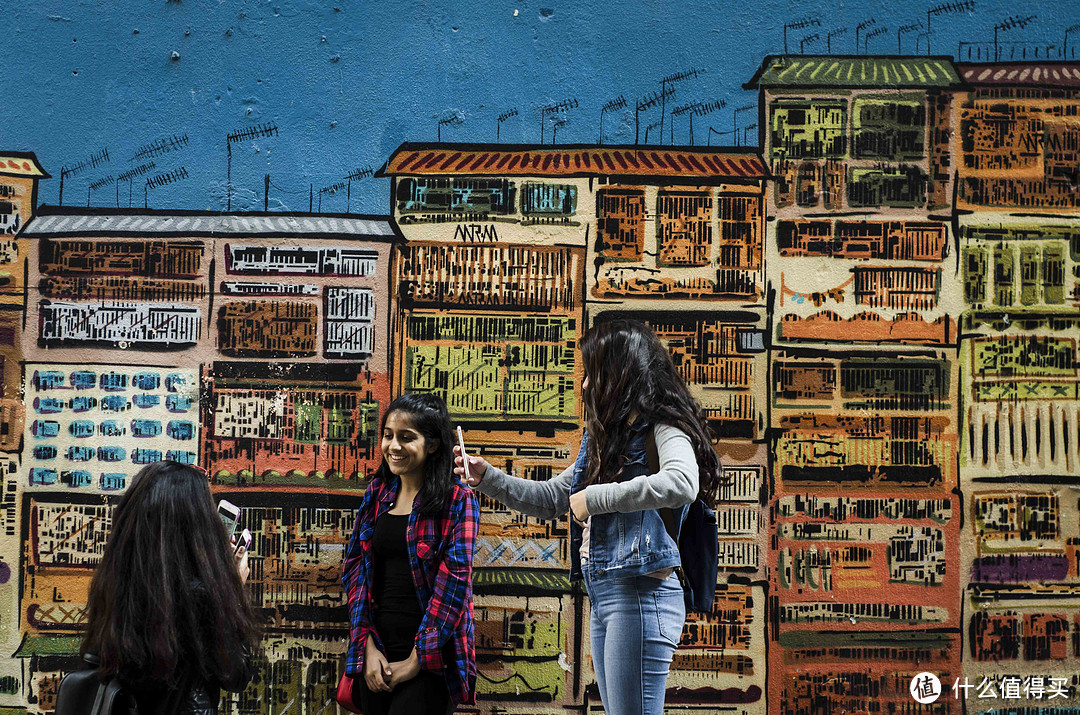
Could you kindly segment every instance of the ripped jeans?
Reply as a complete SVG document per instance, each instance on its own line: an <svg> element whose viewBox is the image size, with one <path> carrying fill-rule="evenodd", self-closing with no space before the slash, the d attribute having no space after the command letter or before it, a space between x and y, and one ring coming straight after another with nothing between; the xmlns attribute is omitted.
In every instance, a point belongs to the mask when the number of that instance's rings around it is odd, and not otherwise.
<svg viewBox="0 0 1080 715"><path fill-rule="evenodd" d="M593 667L605 711L609 715L662 715L668 672L685 622L685 606L682 586L674 573L664 580L646 576L593 580L587 568L582 571L590 603L590 632Z"/></svg>

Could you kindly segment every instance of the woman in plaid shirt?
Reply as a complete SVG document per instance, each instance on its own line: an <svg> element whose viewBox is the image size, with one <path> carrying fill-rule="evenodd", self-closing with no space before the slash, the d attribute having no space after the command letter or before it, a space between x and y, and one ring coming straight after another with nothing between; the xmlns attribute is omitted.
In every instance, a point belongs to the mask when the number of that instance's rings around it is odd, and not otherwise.
<svg viewBox="0 0 1080 715"><path fill-rule="evenodd" d="M381 444L383 460L365 494L344 559L343 578L350 610L350 639L345 672L354 678L353 697L365 715L443 715L452 704L473 702L476 675L471 580L473 548L479 520L477 496L454 476L451 426L445 402L433 395L406 394L391 402L383 422Z"/></svg>

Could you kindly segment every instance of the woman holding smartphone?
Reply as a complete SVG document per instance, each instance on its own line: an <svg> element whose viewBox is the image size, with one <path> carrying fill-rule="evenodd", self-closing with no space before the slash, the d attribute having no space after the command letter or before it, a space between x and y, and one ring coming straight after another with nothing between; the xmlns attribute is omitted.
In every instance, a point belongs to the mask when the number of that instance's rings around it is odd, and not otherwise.
<svg viewBox="0 0 1080 715"><path fill-rule="evenodd" d="M247 548L234 549L214 505L205 472L187 465L163 460L141 469L113 512L111 529L100 563L92 579L87 606L88 622L82 649L86 661L95 664L102 679L117 678L136 699L140 713L166 712L181 715L206 715L217 712L220 688L240 692L253 674L248 656L258 637L259 626L244 585L249 574Z"/></svg>
<svg viewBox="0 0 1080 715"><path fill-rule="evenodd" d="M383 460L366 491L344 559L343 578L350 610L350 638L345 673L353 677L353 698L365 715L443 715L451 705L473 702L476 678L471 580L473 547L480 515L476 495L453 474L453 435L445 403L434 395L406 394L390 402L382 427L381 447Z"/></svg>
<svg viewBox="0 0 1080 715"><path fill-rule="evenodd" d="M604 709L610 715L662 715L667 675L685 621L684 591L674 571L680 564L677 542L667 531L660 510L670 509L673 522L680 525L699 492L712 493L721 474L706 420L657 336L643 323L621 320L594 326L583 338L585 433L576 462L553 479L541 482L510 476L478 457L468 456L468 475L459 453L455 469L471 486L519 511L543 519L554 519L571 512L571 580L583 580L590 600L591 641L593 666ZM649 452L658 454L659 472L649 473Z"/></svg>

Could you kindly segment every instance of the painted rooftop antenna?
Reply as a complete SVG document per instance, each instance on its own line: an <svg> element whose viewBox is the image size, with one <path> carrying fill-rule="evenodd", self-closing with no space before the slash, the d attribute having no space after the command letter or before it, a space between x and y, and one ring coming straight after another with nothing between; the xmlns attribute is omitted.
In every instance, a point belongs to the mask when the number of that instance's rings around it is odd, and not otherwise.
<svg viewBox="0 0 1080 715"><path fill-rule="evenodd" d="M804 37L800 40L800 54L805 54L805 46L812 43L820 40L819 34L815 33Z"/></svg>
<svg viewBox="0 0 1080 715"><path fill-rule="evenodd" d="M742 128L742 146L749 146L748 142L747 137L748 132L758 128L758 122L754 122Z"/></svg>
<svg viewBox="0 0 1080 715"><path fill-rule="evenodd" d="M860 34L862 30L876 26L876 18L871 18L858 24L856 28L855 41L855 54L859 54L860 45L859 44Z"/></svg>
<svg viewBox="0 0 1080 715"><path fill-rule="evenodd" d="M76 176L87 169L96 168L106 163L110 162L109 152L107 146L98 152L90 155L87 159L82 160L71 166L62 166L60 174L59 201L59 205L63 206L63 198L64 178Z"/></svg>
<svg viewBox="0 0 1080 715"><path fill-rule="evenodd" d="M575 97L567 99L540 107L541 130L540 143L544 144L544 127L547 116L565 112L578 107L578 101Z"/></svg>
<svg viewBox="0 0 1080 715"><path fill-rule="evenodd" d="M189 178L189 174L183 165L177 169L147 179L144 185L144 208L148 208L148 193L149 189L155 189L164 187L185 179Z"/></svg>
<svg viewBox="0 0 1080 715"><path fill-rule="evenodd" d="M437 141L441 143L441 130L443 126L459 126L465 122L461 112L457 111L453 111L449 116L438 118L437 125Z"/></svg>
<svg viewBox="0 0 1080 715"><path fill-rule="evenodd" d="M98 189L115 183L115 176L109 175L99 179L88 186L87 199L87 207L91 206L91 192Z"/></svg>
<svg viewBox="0 0 1080 715"><path fill-rule="evenodd" d="M182 134L176 134L170 137L159 139L144 145L131 157L130 161L134 161L146 158L156 158L172 151L178 151L185 148L189 145L189 139L186 132Z"/></svg>
<svg viewBox="0 0 1080 715"><path fill-rule="evenodd" d="M998 33L1017 28L1022 29L1036 19L1037 15L1032 15L1023 17L1012 16L994 26L994 62L999 61L999 52Z"/></svg>
<svg viewBox="0 0 1080 715"><path fill-rule="evenodd" d="M321 188L319 192L318 209L321 214L321 203L323 194L326 193L335 194L339 191L347 187L347 181L340 181L331 185Z"/></svg>
<svg viewBox="0 0 1080 715"><path fill-rule="evenodd" d="M926 24L927 42L926 53L929 57L931 53L930 46L930 39L931 31L930 18L933 16L953 14L957 14L965 11L970 12L974 10L975 4L974 0L959 0L957 1L945 3L928 9L926 13Z"/></svg>
<svg viewBox="0 0 1080 715"><path fill-rule="evenodd" d="M1070 33L1074 33L1080 30L1080 24L1075 24L1065 29L1063 40L1062 59L1068 59L1068 37Z"/></svg>
<svg viewBox="0 0 1080 715"><path fill-rule="evenodd" d="M689 103L673 109L671 122L673 130L674 116L680 116L684 114L689 114L689 145L694 146L693 121L694 116L703 117L726 106L725 100L720 99L709 103L695 102Z"/></svg>
<svg viewBox="0 0 1080 715"><path fill-rule="evenodd" d="M639 116L641 112L661 104L661 95L672 96L675 92L674 88L668 88L659 92L655 92L640 99L636 102L635 109L635 145L638 144L639 132Z"/></svg>
<svg viewBox="0 0 1080 715"><path fill-rule="evenodd" d="M564 117L555 117L552 122L553 126L552 144L556 143L557 132L558 128L564 126L568 123L568 119Z"/></svg>
<svg viewBox="0 0 1080 715"><path fill-rule="evenodd" d="M604 114L610 112L622 110L628 105L627 101L623 95L620 95L616 98L609 101L602 107L600 117L600 126L598 144L603 145L603 122Z"/></svg>
<svg viewBox="0 0 1080 715"><path fill-rule="evenodd" d="M801 19L785 24L783 28L784 55L788 54L787 30L792 29L797 30L820 26L820 21L816 18L808 16Z"/></svg>
<svg viewBox="0 0 1080 715"><path fill-rule="evenodd" d="M757 104L749 104L736 108L733 112L733 140L736 145L738 145L738 114L756 109Z"/></svg>
<svg viewBox="0 0 1080 715"><path fill-rule="evenodd" d="M660 128L662 124L659 122L655 122L650 124L646 127L645 136L645 144L648 145L648 138L650 130Z"/></svg>
<svg viewBox="0 0 1080 715"><path fill-rule="evenodd" d="M271 122L263 125L243 128L234 131L226 135L227 155L227 211L231 211L232 186L231 181L231 158L232 154L231 147L233 143L278 135L278 127Z"/></svg>
<svg viewBox="0 0 1080 715"><path fill-rule="evenodd" d="M351 208L351 182L358 181L373 176L375 170L371 167L358 168L349 173L345 178L347 183L347 202L346 213L349 213Z"/></svg>
<svg viewBox="0 0 1080 715"><path fill-rule="evenodd" d="M867 54L868 50L868 44L871 38L872 39L888 32L888 27L883 26L873 30L864 36L864 42L863 55Z"/></svg>
<svg viewBox="0 0 1080 715"><path fill-rule="evenodd" d="M835 29L831 31L827 34L827 48L826 50L827 54L831 54L831 41L833 37L837 37L847 33L848 27L841 27Z"/></svg>
<svg viewBox="0 0 1080 715"><path fill-rule="evenodd" d="M497 117L497 131L496 142L500 141L501 128L501 124L511 118L518 116L518 110L515 108L511 108Z"/></svg>
<svg viewBox="0 0 1080 715"><path fill-rule="evenodd" d="M664 117L666 110L666 99L667 95L665 91L668 85L682 82L691 79L695 79L706 72L704 69L691 68L686 70L669 75L661 80L661 93L660 98L661 106L660 129L660 144L663 144L663 133Z"/></svg>
<svg viewBox="0 0 1080 715"><path fill-rule="evenodd" d="M150 161L139 166L119 174L116 179L117 193L117 206L118 208L119 184L123 181L127 181L129 185L129 196L128 207L131 207L132 197L132 190L133 178L143 176L156 167L154 161Z"/></svg>
<svg viewBox="0 0 1080 715"><path fill-rule="evenodd" d="M922 23L917 22L911 24L905 25L898 28L897 33L897 53L902 54L901 38L903 34L921 30L922 26Z"/></svg>

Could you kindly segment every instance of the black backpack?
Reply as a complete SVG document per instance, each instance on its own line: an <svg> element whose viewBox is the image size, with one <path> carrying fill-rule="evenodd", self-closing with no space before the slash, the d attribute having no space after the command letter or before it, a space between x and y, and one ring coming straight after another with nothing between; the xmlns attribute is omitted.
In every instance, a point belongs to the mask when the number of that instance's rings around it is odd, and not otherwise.
<svg viewBox="0 0 1080 715"><path fill-rule="evenodd" d="M96 672L101 660L94 654L87 653L83 657L86 668L66 674L59 685L54 715L176 715L180 713L213 713L212 704L206 701L205 691L193 688L194 677L189 670L181 679L179 688L164 689L152 704L145 703L151 712L140 712L135 696L116 679L102 680Z"/></svg>
<svg viewBox="0 0 1080 715"><path fill-rule="evenodd" d="M711 613L717 589L719 565L717 517L714 512L700 496L690 505L677 540L674 536L678 530L672 509L664 508L658 510L668 533L678 543L681 565L676 571L684 590L684 599L687 612ZM659 472L659 457L653 434L650 429L647 439L649 465L652 473Z"/></svg>
<svg viewBox="0 0 1080 715"><path fill-rule="evenodd" d="M100 663L99 659L92 654L84 654L83 659L87 667L81 670L71 672L64 676L59 687L54 715L138 715L138 708L134 697L125 691L119 682L113 679L103 681L97 674L97 668Z"/></svg>

